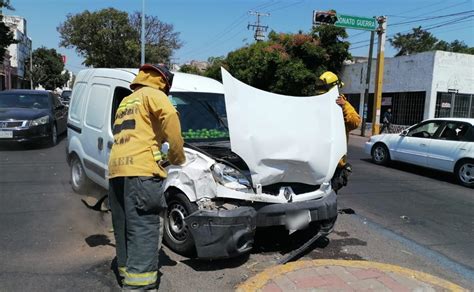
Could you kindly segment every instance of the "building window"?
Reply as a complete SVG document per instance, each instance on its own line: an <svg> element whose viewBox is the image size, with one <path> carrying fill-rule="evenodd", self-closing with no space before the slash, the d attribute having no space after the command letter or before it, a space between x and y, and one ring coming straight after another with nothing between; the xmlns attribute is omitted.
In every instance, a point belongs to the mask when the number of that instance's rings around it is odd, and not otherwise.
<svg viewBox="0 0 474 292"><path fill-rule="evenodd" d="M474 118L474 94L461 94L453 92L452 93L446 92L437 92L436 108L435 113L435 117L447 117L470 118Z"/></svg>

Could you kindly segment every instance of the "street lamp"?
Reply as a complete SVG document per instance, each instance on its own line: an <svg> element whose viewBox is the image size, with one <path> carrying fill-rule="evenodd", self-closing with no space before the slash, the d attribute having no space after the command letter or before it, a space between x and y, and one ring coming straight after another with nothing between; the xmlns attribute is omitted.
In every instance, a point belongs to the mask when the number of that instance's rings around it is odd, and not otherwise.
<svg viewBox="0 0 474 292"><path fill-rule="evenodd" d="M142 8L141 27L141 64L142 66L145 62L145 0L142 0Z"/></svg>

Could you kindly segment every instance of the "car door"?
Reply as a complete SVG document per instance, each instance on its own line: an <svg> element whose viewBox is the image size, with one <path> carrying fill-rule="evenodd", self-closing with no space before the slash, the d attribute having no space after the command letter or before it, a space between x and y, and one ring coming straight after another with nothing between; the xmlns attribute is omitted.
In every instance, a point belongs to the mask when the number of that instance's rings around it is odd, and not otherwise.
<svg viewBox="0 0 474 292"><path fill-rule="evenodd" d="M56 122L57 128L57 130L59 134L65 132L67 129L67 108L62 104L57 96L51 94L53 109L52 108Z"/></svg>
<svg viewBox="0 0 474 292"><path fill-rule="evenodd" d="M467 133L472 130L472 125L458 121L448 121L442 126L442 130L438 133L440 134L432 140L429 146L427 161L429 167L446 171L453 171L456 162L459 158L468 157L468 152L470 148L469 141Z"/></svg>
<svg viewBox="0 0 474 292"><path fill-rule="evenodd" d="M427 166L427 162L428 148L432 139L436 134L443 121L426 121L416 126L410 128L406 135L404 136L394 145L393 150L397 160L422 166Z"/></svg>

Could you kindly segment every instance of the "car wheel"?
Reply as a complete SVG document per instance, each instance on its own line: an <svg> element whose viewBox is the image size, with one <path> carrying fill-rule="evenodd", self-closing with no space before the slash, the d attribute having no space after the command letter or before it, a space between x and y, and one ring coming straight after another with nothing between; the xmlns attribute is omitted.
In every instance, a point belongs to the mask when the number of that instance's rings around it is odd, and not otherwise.
<svg viewBox="0 0 474 292"><path fill-rule="evenodd" d="M77 156L74 155L71 160L70 166L71 174L71 185L73 190L77 193L82 194L86 193L90 189L91 185L92 184L90 180L86 175L85 171L80 160Z"/></svg>
<svg viewBox="0 0 474 292"><path fill-rule="evenodd" d="M382 165L383 165L387 164L390 160L390 154L388 148L383 144L379 143L379 144L374 145L372 149L372 161L377 164Z"/></svg>
<svg viewBox="0 0 474 292"><path fill-rule="evenodd" d="M177 192L179 193L170 194L167 201L168 206L165 217L164 233L163 237L166 244L169 247L174 251L184 256L193 257L196 255L195 243L190 231L184 220L189 215L198 209L197 205L191 203L183 193Z"/></svg>
<svg viewBox="0 0 474 292"><path fill-rule="evenodd" d="M457 163L454 173L458 182L462 185L472 188L474 187L474 160L470 159L466 159Z"/></svg>
<svg viewBox="0 0 474 292"><path fill-rule="evenodd" d="M56 145L58 141L58 135L56 123L55 125L54 123L51 129L51 133L50 136L49 145L52 147Z"/></svg>

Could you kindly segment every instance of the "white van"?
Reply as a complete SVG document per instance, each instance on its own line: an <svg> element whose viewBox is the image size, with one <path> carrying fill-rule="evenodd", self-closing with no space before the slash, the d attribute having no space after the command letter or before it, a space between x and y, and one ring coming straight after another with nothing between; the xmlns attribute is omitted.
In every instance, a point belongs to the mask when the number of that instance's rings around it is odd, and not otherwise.
<svg viewBox="0 0 474 292"><path fill-rule="evenodd" d="M185 140L186 163L182 166L168 166L168 177L165 184L168 207L165 219L164 241L174 251L187 256L196 255L201 258L222 258L235 256L251 251L256 227L285 226L292 231L307 228L320 228L324 234L331 231L337 216L336 194L331 187L330 180L339 158L331 160L330 172L315 185L301 182L282 182L265 185L252 183L252 177L255 173L242 158L231 150L223 85L215 80L199 76L176 72L170 94L170 99L180 114L182 133ZM131 93L129 85L139 71L135 69L88 69L80 72L76 78L71 99L68 120L68 139L67 156L71 169L71 187L78 192L84 191L91 181L107 189L108 159L113 143L112 127L115 113L122 99Z"/></svg>

